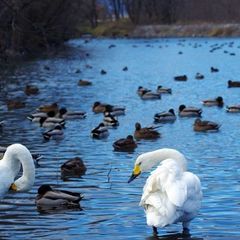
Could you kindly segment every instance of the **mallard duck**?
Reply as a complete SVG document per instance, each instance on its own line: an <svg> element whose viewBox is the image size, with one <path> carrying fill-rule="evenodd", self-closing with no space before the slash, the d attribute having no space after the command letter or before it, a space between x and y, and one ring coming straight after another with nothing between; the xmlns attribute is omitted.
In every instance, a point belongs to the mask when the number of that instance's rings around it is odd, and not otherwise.
<svg viewBox="0 0 240 240"><path fill-rule="evenodd" d="M137 90L137 94L141 97L143 94L143 92L150 91L152 91L148 89L141 86L139 86Z"/></svg>
<svg viewBox="0 0 240 240"><path fill-rule="evenodd" d="M55 117L56 113L53 111L51 111L47 113L45 112L39 112L28 115L27 118L28 119L33 122L40 122L41 117L42 118L46 118L50 117L51 118Z"/></svg>
<svg viewBox="0 0 240 240"><path fill-rule="evenodd" d="M0 182L1 180L0 189L0 198L3 198L9 189L15 191L19 191L23 192L31 189L34 183L35 179L35 168L33 160L30 151L24 146L20 144L13 144L8 146L5 152L3 157L0 161ZM18 174L22 165L23 172L21 176L15 180Z"/></svg>
<svg viewBox="0 0 240 240"><path fill-rule="evenodd" d="M157 122L172 122L176 120L176 116L174 110L175 109L169 109L169 110L167 113L166 111L158 113L154 115L154 120Z"/></svg>
<svg viewBox="0 0 240 240"><path fill-rule="evenodd" d="M202 102L204 106L214 106L223 107L224 104L223 99L221 96L216 97L218 98L213 99L203 100Z"/></svg>
<svg viewBox="0 0 240 240"><path fill-rule="evenodd" d="M100 123L98 126L91 131L91 136L94 138L100 139L108 137L109 133L108 128L103 124L105 123Z"/></svg>
<svg viewBox="0 0 240 240"><path fill-rule="evenodd" d="M59 118L66 119L82 119L86 118L86 112L71 112L69 111L65 108L60 108L58 115Z"/></svg>
<svg viewBox="0 0 240 240"><path fill-rule="evenodd" d="M80 81L79 79L78 85L81 86L87 86L92 85L92 82L88 80L85 80L81 79Z"/></svg>
<svg viewBox="0 0 240 240"><path fill-rule="evenodd" d="M27 105L25 103L18 100L7 100L7 104L8 110L10 110L23 108Z"/></svg>
<svg viewBox="0 0 240 240"><path fill-rule="evenodd" d="M106 111L106 106L109 104L98 102L100 101L96 101L96 103L95 101L92 107L92 111L96 113L102 113Z"/></svg>
<svg viewBox="0 0 240 240"><path fill-rule="evenodd" d="M199 131L203 132L210 131L218 131L220 127L220 125L214 122L210 121L203 121L198 118L197 118L194 123L193 129L195 130L193 131Z"/></svg>
<svg viewBox="0 0 240 240"><path fill-rule="evenodd" d="M126 66L122 69L124 71L128 71L128 67Z"/></svg>
<svg viewBox="0 0 240 240"><path fill-rule="evenodd" d="M107 74L107 71L103 69L99 72L103 75Z"/></svg>
<svg viewBox="0 0 240 240"><path fill-rule="evenodd" d="M115 151L133 151L137 146L136 142L134 140L132 135L128 135L126 138L122 138L114 142L113 145Z"/></svg>
<svg viewBox="0 0 240 240"><path fill-rule="evenodd" d="M157 235L157 227L164 227L181 221L183 228L183 233L189 234L189 229L190 221L194 219L197 215L201 205L202 196L201 183L198 177L194 174L187 170L187 161L183 154L174 149L163 148L155 151L144 153L137 157L132 174L128 181L130 183L143 172L149 171L149 170L158 165L156 169L152 171L145 184L141 200L139 205L144 208L146 216L147 225L153 228L154 235Z"/></svg>
<svg viewBox="0 0 240 240"><path fill-rule="evenodd" d="M236 105L232 106L228 106L226 107L226 111L230 113L239 113L240 111L240 105Z"/></svg>
<svg viewBox="0 0 240 240"><path fill-rule="evenodd" d="M27 85L25 88L24 93L25 91L25 94L29 96L30 95L36 95L40 92L39 91L38 87L31 85Z"/></svg>
<svg viewBox="0 0 240 240"><path fill-rule="evenodd" d="M57 103L53 103L49 105L44 105L40 106L37 110L41 112L47 112L45 113L52 111L54 111L56 113L58 112L59 108Z"/></svg>
<svg viewBox="0 0 240 240"><path fill-rule="evenodd" d="M157 93L164 94L164 93L171 94L172 94L172 89L170 88L165 88L160 85L157 87Z"/></svg>
<svg viewBox="0 0 240 240"><path fill-rule="evenodd" d="M52 128L56 126L57 125L59 125L64 126L65 124L65 120L61 118L55 117L41 117L39 121L40 125L40 127L48 128Z"/></svg>
<svg viewBox="0 0 240 240"><path fill-rule="evenodd" d="M202 109L200 108L191 107L187 107L184 105L180 105L179 108L179 113L178 113L180 117L201 117Z"/></svg>
<svg viewBox="0 0 240 240"><path fill-rule="evenodd" d="M62 129L62 126L60 125L56 125L54 128L47 131L43 133L43 136L45 140L55 139L54 140L62 139L64 135L64 133Z"/></svg>
<svg viewBox="0 0 240 240"><path fill-rule="evenodd" d="M151 91L145 90L142 91L141 99L144 100L148 100L161 99L161 94L159 93L155 93Z"/></svg>
<svg viewBox="0 0 240 240"><path fill-rule="evenodd" d="M108 104L107 104L105 108L106 113L107 112L110 112L112 116L120 116L125 114L125 107L123 106L115 106Z"/></svg>
<svg viewBox="0 0 240 240"><path fill-rule="evenodd" d="M85 174L86 170L86 167L83 162L81 158L77 157L74 158L69 160L63 164L61 166L61 174L62 178L70 177L74 177L75 176L79 177Z"/></svg>
<svg viewBox="0 0 240 240"><path fill-rule="evenodd" d="M74 193L69 191L61 190L54 190L50 185L46 184L42 185L38 188L38 193L35 200L37 207L59 207L63 206L70 207L79 207L79 202L82 200L83 196L79 193Z"/></svg>
<svg viewBox="0 0 240 240"><path fill-rule="evenodd" d="M219 72L219 69L212 67L210 68L211 72Z"/></svg>
<svg viewBox="0 0 240 240"><path fill-rule="evenodd" d="M142 128L140 123L137 122L135 125L135 129L134 136L136 139L155 139L160 137L160 133L154 129L158 128L156 127L146 127Z"/></svg>
<svg viewBox="0 0 240 240"><path fill-rule="evenodd" d="M195 79L200 80L204 79L204 75L199 73L196 73L195 78Z"/></svg>
<svg viewBox="0 0 240 240"><path fill-rule="evenodd" d="M186 75L178 75L180 76L175 76L174 79L176 81L187 81L187 79L188 79Z"/></svg>
<svg viewBox="0 0 240 240"><path fill-rule="evenodd" d="M228 86L229 88L234 87L240 87L240 81L233 81L229 80L228 82Z"/></svg>
<svg viewBox="0 0 240 240"><path fill-rule="evenodd" d="M104 112L104 117L103 122L105 126L110 126L115 127L119 126L119 121L109 112Z"/></svg>

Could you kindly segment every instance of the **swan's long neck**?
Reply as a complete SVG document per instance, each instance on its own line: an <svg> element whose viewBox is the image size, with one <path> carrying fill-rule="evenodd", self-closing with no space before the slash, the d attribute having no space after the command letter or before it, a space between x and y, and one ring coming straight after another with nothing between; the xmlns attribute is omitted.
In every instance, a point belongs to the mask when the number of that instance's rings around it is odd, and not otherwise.
<svg viewBox="0 0 240 240"><path fill-rule="evenodd" d="M167 148L163 148L155 151L145 153L139 156L137 160L139 163L139 159L142 162L141 167L142 171L147 171L154 167L158 165L163 161L170 158L175 160L176 162L183 171L186 171L187 167L187 161L183 154L176 150Z"/></svg>
<svg viewBox="0 0 240 240"><path fill-rule="evenodd" d="M32 186L34 182L35 178L35 168L33 160L31 154L28 149L24 146L20 144L14 144L10 146L9 146L6 151L4 156L4 160L8 165L9 168L16 173L15 177L16 177L19 170L20 162L22 165L23 171L23 175L14 182L17 188L17 191L25 191L29 190Z"/></svg>

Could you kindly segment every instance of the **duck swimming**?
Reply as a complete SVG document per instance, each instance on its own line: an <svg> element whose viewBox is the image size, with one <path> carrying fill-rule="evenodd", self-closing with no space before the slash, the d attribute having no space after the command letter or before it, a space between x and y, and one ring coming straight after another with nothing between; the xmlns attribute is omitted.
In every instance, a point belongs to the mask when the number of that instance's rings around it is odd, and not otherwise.
<svg viewBox="0 0 240 240"><path fill-rule="evenodd" d="M122 138L118 140L113 143L113 147L115 151L133 151L137 146L136 142L134 140L132 135L128 135L126 138Z"/></svg>
<svg viewBox="0 0 240 240"><path fill-rule="evenodd" d="M160 85L157 87L157 93L164 94L172 94L172 89L170 88L165 88Z"/></svg>
<svg viewBox="0 0 240 240"><path fill-rule="evenodd" d="M221 96L216 97L218 98L213 99L203 100L202 102L204 106L214 106L223 107L224 104L223 99Z"/></svg>
<svg viewBox="0 0 240 240"><path fill-rule="evenodd" d="M71 112L69 111L65 108L60 108L59 113L56 115L60 118L65 119L82 119L86 118L86 112Z"/></svg>
<svg viewBox="0 0 240 240"><path fill-rule="evenodd" d="M100 139L105 138L109 136L109 132L107 127L103 124L105 123L100 123L98 126L91 131L91 136L94 138Z"/></svg>
<svg viewBox="0 0 240 240"><path fill-rule="evenodd" d="M65 120L61 118L53 117L41 117L39 121L40 125L40 127L48 128L52 128L56 126L57 125L59 125L64 126L65 124Z"/></svg>
<svg viewBox="0 0 240 240"><path fill-rule="evenodd" d="M207 121L205 120L203 121L198 118L197 118L194 123L193 127L194 131L203 132L214 131L218 131L220 127L220 125L216 123L211 121Z"/></svg>
<svg viewBox="0 0 240 240"><path fill-rule="evenodd" d="M187 170L187 161L183 154L174 149L163 148L155 151L144 153L137 157L132 175L128 181L129 183L132 181L142 173L151 170L154 166L158 166L150 175L147 180L143 189L143 193L139 205L143 207L146 215L147 225L152 227L155 235L157 235L157 228L180 222L182 223L184 233L189 233L189 229L190 221L194 219L197 215L201 205L202 194L201 187L201 183L198 177L194 174L188 171Z"/></svg>
<svg viewBox="0 0 240 240"><path fill-rule="evenodd" d="M172 122L176 120L176 116L174 110L175 109L169 109L169 111L166 111L158 113L154 115L154 119L156 122L160 122L164 123L168 122Z"/></svg>
<svg viewBox="0 0 240 240"><path fill-rule="evenodd" d="M151 91L145 90L142 91L141 99L144 100L148 100L161 99L161 94L159 93L155 93Z"/></svg>
<svg viewBox="0 0 240 240"><path fill-rule="evenodd" d="M226 111L230 113L239 113L240 111L240 105L235 105L231 106L227 106L226 108Z"/></svg>
<svg viewBox="0 0 240 240"><path fill-rule="evenodd" d="M135 125L135 129L134 136L136 139L155 139L160 137L160 133L154 129L158 128L156 127L146 127L142 128L140 123L137 122Z"/></svg>
<svg viewBox="0 0 240 240"><path fill-rule="evenodd" d="M202 110L201 108L191 107L186 107L186 106L182 104L182 105L179 106L179 113L178 113L180 117L201 117Z"/></svg>
<svg viewBox="0 0 240 240"><path fill-rule="evenodd" d="M119 121L109 112L104 112L104 117L103 122L105 126L108 126L115 127L119 126Z"/></svg>
<svg viewBox="0 0 240 240"><path fill-rule="evenodd" d="M62 129L62 126L60 125L56 125L54 128L47 131L43 133L43 136L45 140L49 140L51 139L58 140L63 138L64 137L64 133Z"/></svg>
<svg viewBox="0 0 240 240"><path fill-rule="evenodd" d="M80 193L76 193L68 191L62 190L55 190L49 185L47 184L43 184L45 185L41 185L38 189L38 193L35 200L37 207L64 207L62 206L69 207L79 207L79 203L82 199L83 197Z"/></svg>
<svg viewBox="0 0 240 240"><path fill-rule="evenodd" d="M228 83L228 88L235 87L240 87L240 81L235 81L229 80Z"/></svg>

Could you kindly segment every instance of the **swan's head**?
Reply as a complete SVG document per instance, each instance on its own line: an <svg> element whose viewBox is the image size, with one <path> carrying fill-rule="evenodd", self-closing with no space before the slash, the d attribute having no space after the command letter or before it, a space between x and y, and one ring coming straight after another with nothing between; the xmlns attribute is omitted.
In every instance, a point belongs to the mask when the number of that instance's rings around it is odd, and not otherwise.
<svg viewBox="0 0 240 240"><path fill-rule="evenodd" d="M178 164L180 168L184 171L186 170L186 164L187 166L186 160L183 154L176 150L174 149L164 148L155 151L144 153L138 156L135 162L135 165L131 176L128 181L129 184L132 181L137 177L143 172L145 172L149 170L153 167L159 164L164 160L168 159L169 158L174 159Z"/></svg>

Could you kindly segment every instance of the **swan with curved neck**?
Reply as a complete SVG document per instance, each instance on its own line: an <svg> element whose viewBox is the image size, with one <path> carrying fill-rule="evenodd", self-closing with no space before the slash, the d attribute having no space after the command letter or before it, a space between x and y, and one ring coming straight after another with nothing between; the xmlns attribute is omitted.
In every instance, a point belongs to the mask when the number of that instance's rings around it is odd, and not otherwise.
<svg viewBox="0 0 240 240"><path fill-rule="evenodd" d="M24 146L20 144L11 144L7 149L3 157L0 161L0 179L1 183L0 188L0 198L2 198L6 192L10 189L16 191L26 191L30 190L34 183L35 177L35 168L33 160L30 151ZM21 177L15 180L20 170L22 164L23 173Z"/></svg>
<svg viewBox="0 0 240 240"><path fill-rule="evenodd" d="M173 223L182 222L184 232L189 230L190 221L197 215L200 208L202 196L201 185L199 178L192 173L187 171L187 161L183 154L174 149L165 148L142 154L136 159L134 168L131 176L128 182L132 181L143 172L150 170L154 166L159 165L149 176L143 189L143 192L140 204L144 209L146 214L147 224L152 227L154 234L157 234L157 228L167 226Z"/></svg>

